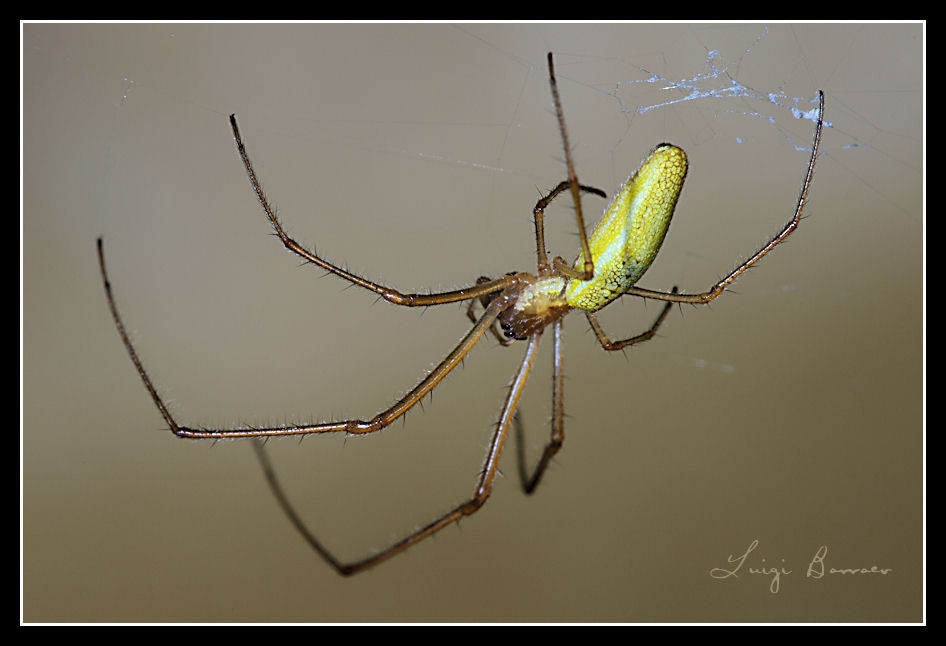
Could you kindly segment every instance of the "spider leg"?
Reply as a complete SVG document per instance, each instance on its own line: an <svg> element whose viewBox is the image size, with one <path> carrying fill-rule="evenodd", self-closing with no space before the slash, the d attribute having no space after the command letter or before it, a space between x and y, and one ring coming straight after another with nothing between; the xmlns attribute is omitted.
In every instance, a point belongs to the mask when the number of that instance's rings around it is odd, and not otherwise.
<svg viewBox="0 0 946 646"><path fill-rule="evenodd" d="M488 307L493 294L484 294L475 299L470 300L469 304L466 311L468 318L474 323L478 320L474 313L474 307L478 301L484 308ZM490 331L500 344L504 346L508 346L515 342L515 339L505 337L500 331L498 322L494 321L490 328ZM490 278L482 275L476 282L477 285L490 282Z"/></svg>
<svg viewBox="0 0 946 646"><path fill-rule="evenodd" d="M279 482L274 469L265 450L264 440L254 439L252 443L256 456L259 461L268 485L285 513L297 530L315 551L328 563L339 572L344 574L346 566L336 559L309 530L305 523L300 517L284 492Z"/></svg>
<svg viewBox="0 0 946 646"><path fill-rule="evenodd" d="M544 236L544 210L554 198L565 190L570 188L570 182L566 180L561 182L545 196L539 199L534 208L534 218L537 255L538 275L543 276L550 272ZM607 194L600 189L584 185L579 185L580 190L607 198Z"/></svg>
<svg viewBox="0 0 946 646"><path fill-rule="evenodd" d="M508 306L507 299L501 295L493 299L482 316L446 358L415 387L397 402L368 421L350 420L310 425L295 425L265 428L210 429L185 427L178 424L157 392L127 333L114 300L106 268L102 239L98 238L97 245L100 269L108 303L114 321L128 353L153 401L172 432L179 437L215 439L301 435L326 432L343 432L355 434L371 433L387 426L415 405L455 368L490 327L503 309Z"/></svg>
<svg viewBox="0 0 946 646"><path fill-rule="evenodd" d="M586 312L586 316L599 342L604 350L611 351L621 350L626 347L649 340L655 335L657 330L664 320L673 304L672 302L668 302L663 308L661 312L650 328L646 331L640 334L630 338L618 341L611 341L604 332L598 321L596 315L590 312ZM675 286L670 293L672 295L677 293L677 287Z"/></svg>
<svg viewBox="0 0 946 646"><path fill-rule="evenodd" d="M283 244L288 250L309 262L338 276L354 284L374 292L389 302L398 305L412 307L438 305L466 300L503 290L511 284L511 279L507 277L457 290L432 294L404 294L392 288L372 282L345 270L320 257L315 253L305 249L285 232L263 192L251 162L248 156L234 115L230 115L230 121L237 147L252 186L262 207Z"/></svg>
<svg viewBox="0 0 946 646"><path fill-rule="evenodd" d="M515 419L518 444L518 457L520 480L525 493L530 494L534 492L552 458L561 449L564 439L563 388L563 319L557 319L554 324L553 385L552 402L551 437L530 477L527 473L525 462L524 433L523 426L518 414ZM647 331L634 337L612 343L604 333L594 314L585 313L599 341L604 349L613 351L651 339L668 314L673 303L667 303L656 320ZM677 290L674 286L673 293Z"/></svg>
<svg viewBox="0 0 946 646"><path fill-rule="evenodd" d="M726 288L775 247L787 238L799 225L812 180L823 128L824 100L824 93L819 90L819 114L814 137L811 154L801 191L793 216L775 236L759 250L725 277L705 292L693 294L671 293L650 290L632 286L625 290L625 294L664 301L703 304L710 302L722 294Z"/></svg>
<svg viewBox="0 0 946 646"><path fill-rule="evenodd" d="M575 171L561 102L554 70L553 55L549 51L547 58L550 84L565 155L567 174L567 180L574 203L582 253L585 259L583 271L578 271L568 266L563 259L557 256L553 262L554 267L565 276L587 281L592 279L594 275L594 266L585 228L580 198L580 185Z"/></svg>
<svg viewBox="0 0 946 646"><path fill-rule="evenodd" d="M561 449L564 439L563 380L563 319L557 319L554 324L552 416L551 421L551 436L531 476L527 475L525 460L524 433L520 418L517 414L515 418L517 435L518 459L520 482L525 493L530 494L534 492L552 458Z"/></svg>
<svg viewBox="0 0 946 646"><path fill-rule="evenodd" d="M494 432L491 438L484 465L472 497L463 503L392 545L364 559L350 563L341 562L318 541L297 514L280 486L275 473L262 446L262 442L253 442L268 482L274 494L296 528L319 555L342 575L349 576L368 569L404 551L415 544L439 531L448 525L476 512L488 500L498 469L498 465L510 425L513 419L536 354L541 331L530 337L524 358L510 387Z"/></svg>

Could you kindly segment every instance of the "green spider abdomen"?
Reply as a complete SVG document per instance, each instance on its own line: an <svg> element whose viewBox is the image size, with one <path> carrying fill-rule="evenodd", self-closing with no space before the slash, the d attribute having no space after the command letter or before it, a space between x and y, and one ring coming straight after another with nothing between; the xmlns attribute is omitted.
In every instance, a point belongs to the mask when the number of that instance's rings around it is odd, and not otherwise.
<svg viewBox="0 0 946 646"><path fill-rule="evenodd" d="M569 306L588 311L597 311L621 295L641 278L653 261L666 235L687 171L686 153L681 148L665 143L657 146L615 196L589 239L589 245L594 263L594 277L588 281L572 279L566 287L565 296ZM573 266L579 272L584 266L584 254L580 253Z"/></svg>

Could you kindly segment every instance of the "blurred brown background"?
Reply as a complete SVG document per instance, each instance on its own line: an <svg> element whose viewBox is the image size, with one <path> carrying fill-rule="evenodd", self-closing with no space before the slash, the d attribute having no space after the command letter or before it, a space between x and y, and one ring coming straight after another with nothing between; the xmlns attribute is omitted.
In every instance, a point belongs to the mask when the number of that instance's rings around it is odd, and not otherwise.
<svg viewBox="0 0 946 646"><path fill-rule="evenodd" d="M922 613L922 28L918 25L89 25L23 26L23 619L40 621L917 621ZM687 150L692 165L667 243L642 287L703 290L776 232L793 211L815 125L765 100L700 98L635 114L637 107L669 103L689 94L668 81L718 89L730 84L806 100L825 89L827 128L804 223L792 238L710 307L674 310L658 338L621 356L602 352L581 315L566 319L566 444L534 497L520 494L511 450L491 500L482 511L369 573L343 580L309 550L276 506L246 443L186 443L166 432L109 319L96 265L95 238L103 235L116 298L149 369L180 420L193 425L265 424L373 415L409 389L468 329L460 305L418 311L392 307L294 260L271 235L235 151L226 115L235 111L257 171L290 232L331 259L403 290L450 289L511 270L535 270L531 210L538 196L565 176L543 60L554 51L580 180L613 192L655 143L669 140ZM521 346L501 348L488 337L423 407L384 432L368 438L323 437L270 443L283 482L315 532L342 557L358 559L468 497ZM550 338L522 407L533 460L548 435ZM628 336L646 328L659 307L627 298L601 316L612 337ZM759 540L745 567L790 569L773 595L768 574L716 580L709 573ZM550 212L550 252L572 258L577 248L572 213L564 202ZM804 577L809 562L821 545L828 545L827 567L892 567L888 575ZM590 219L605 205L588 197Z"/></svg>

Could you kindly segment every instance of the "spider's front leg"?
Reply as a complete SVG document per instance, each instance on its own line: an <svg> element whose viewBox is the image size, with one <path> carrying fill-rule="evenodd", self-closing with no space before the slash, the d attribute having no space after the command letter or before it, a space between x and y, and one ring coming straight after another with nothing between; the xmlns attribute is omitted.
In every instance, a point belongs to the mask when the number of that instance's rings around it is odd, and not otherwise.
<svg viewBox="0 0 946 646"><path fill-rule="evenodd" d="M502 291L511 285L511 281L505 277L494 281L480 282L473 286L447 292L428 294L404 293L389 287L373 282L335 265L303 247L286 233L264 193L248 155L237 124L235 115L230 114L230 122L237 148L252 187L261 205L276 233L286 249L307 261L352 283L377 294L390 303L411 307L423 307L467 300Z"/></svg>
<svg viewBox="0 0 946 646"><path fill-rule="evenodd" d="M436 387L463 359L505 308L514 294L500 295L491 300L486 310L473 327L440 364L409 392L393 405L369 420L354 419L328 423L259 428L249 427L222 429L194 428L180 425L173 417L151 381L126 330L115 303L105 263L103 243L100 237L97 242L99 265L108 304L114 322L127 351L154 403L172 432L179 437L198 439L226 439L252 437L256 438L334 432L357 434L371 433L384 428L403 415Z"/></svg>

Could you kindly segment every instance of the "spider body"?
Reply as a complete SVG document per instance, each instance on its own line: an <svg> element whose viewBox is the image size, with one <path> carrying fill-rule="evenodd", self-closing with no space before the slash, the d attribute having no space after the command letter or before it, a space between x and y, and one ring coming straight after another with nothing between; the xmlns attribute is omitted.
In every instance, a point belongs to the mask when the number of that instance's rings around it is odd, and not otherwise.
<svg viewBox="0 0 946 646"><path fill-rule="evenodd" d="M512 284L496 297L505 299L506 305L496 318L505 337L511 340L526 340L537 331L543 329L569 312L572 308L567 303L564 293L568 278L558 275L549 275L541 278L526 272L514 272L506 275L512 279ZM492 297L486 297L484 305L493 301Z"/></svg>
<svg viewBox="0 0 946 646"><path fill-rule="evenodd" d="M822 128L823 94L819 93L820 112L807 171L793 215L768 243L703 293L679 293L675 286L668 292L640 288L635 285L653 261L665 237L687 172L687 157L681 149L666 143L657 146L615 196L590 238L586 235L580 197L582 191L605 197L603 191L579 184L571 157L551 52L548 56L549 79L566 161L567 178L534 205L537 273L512 272L497 279L482 277L469 287L442 293L404 293L353 274L301 246L284 230L264 194L248 156L234 114L229 119L239 155L259 203L285 248L297 256L393 304L408 307L423 307L468 301L467 315L474 324L454 349L418 384L396 402L367 421L357 419L264 428L246 427L214 429L179 425L156 390L125 329L114 300L105 264L102 238L98 239L98 258L108 305L125 348L155 405L175 436L200 439L263 438L338 432L350 434L372 433L388 426L427 396L463 359L488 330L505 346L517 340L527 341L522 361L510 384L475 488L471 497L395 543L357 562L341 562L316 538L298 516L281 487L260 441L253 444L273 493L296 528L320 556L343 576L363 571L398 554L463 517L474 513L488 500L498 469L499 460L545 328L552 327L553 357L551 433L547 445L529 477L520 444L519 469L524 491L532 493L564 440L563 365L563 317L572 310L582 310L603 350L616 351L653 338L673 303L707 304L797 228L812 180ZM619 341L609 340L594 313L624 294L667 302L648 331ZM554 198L567 190L573 199L581 250L571 266L558 256L549 262L544 236L544 210ZM484 311L477 317L473 312L478 302Z"/></svg>
<svg viewBox="0 0 946 646"><path fill-rule="evenodd" d="M584 252L580 252L569 273L555 265L541 267L539 277L525 272L509 272L514 282L501 294L510 304L497 316L504 335L509 339L524 340L574 309L595 312L622 295L641 278L653 262L665 237L686 176L687 160L684 150L671 144L659 144L614 196L588 240L595 274L589 281L579 275L585 263ZM601 194L598 190L584 187L589 192ZM492 300L486 297L484 305Z"/></svg>
<svg viewBox="0 0 946 646"><path fill-rule="evenodd" d="M671 144L658 145L616 194L588 240L596 273L591 280L572 279L565 287L566 302L572 307L592 312L597 311L622 295L642 277L654 260L664 240L686 176L687 158L683 150ZM575 270L584 265L585 256L581 251L573 266Z"/></svg>

